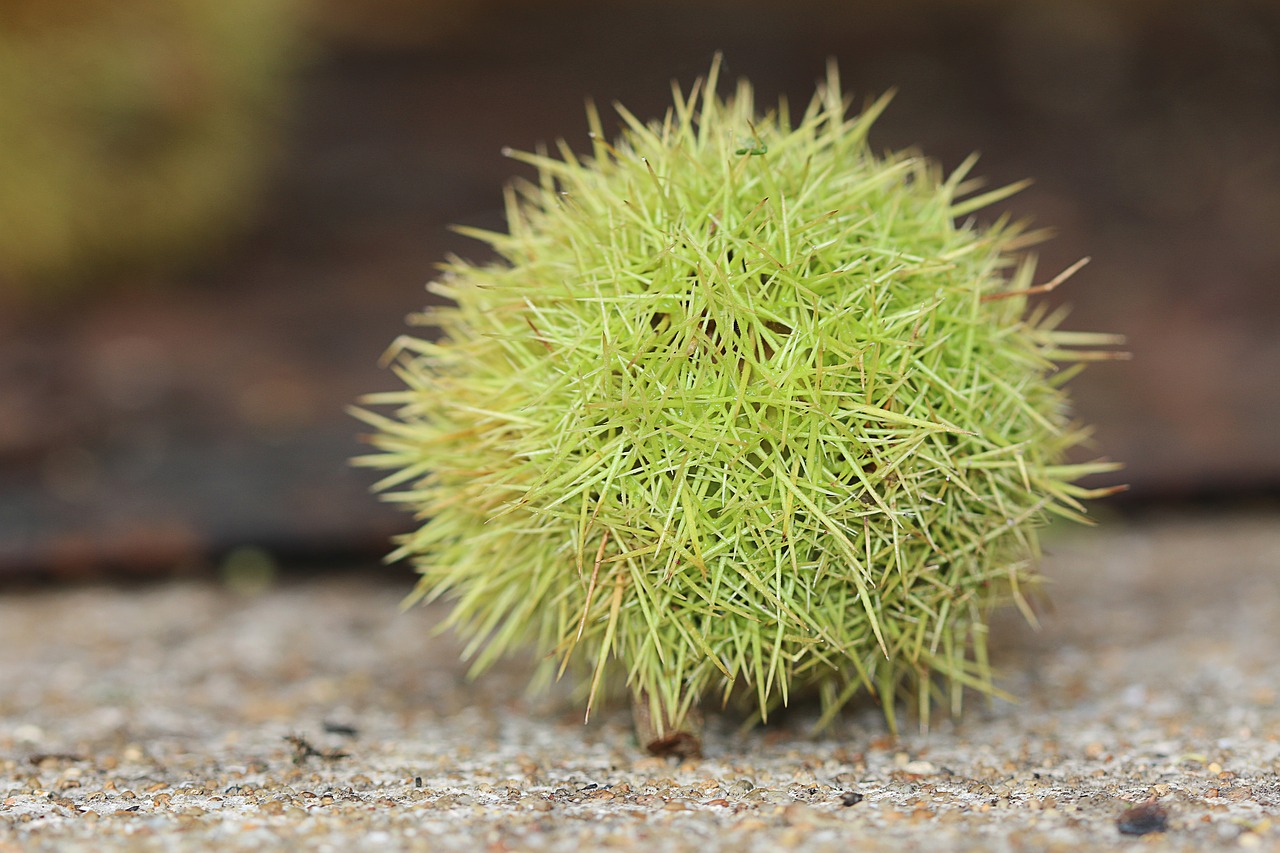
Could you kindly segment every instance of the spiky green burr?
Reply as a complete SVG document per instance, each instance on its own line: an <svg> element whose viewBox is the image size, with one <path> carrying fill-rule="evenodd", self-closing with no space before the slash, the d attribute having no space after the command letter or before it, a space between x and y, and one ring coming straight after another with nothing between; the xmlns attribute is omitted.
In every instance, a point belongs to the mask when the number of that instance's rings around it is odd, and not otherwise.
<svg viewBox="0 0 1280 853"><path fill-rule="evenodd" d="M985 652L989 609L1022 596L1035 577L1037 530L1053 515L1082 519L1081 500L1099 494L1073 482L1110 464L1063 462L1085 434L1070 422L1063 384L1084 360L1108 357L1112 336L1057 331L1054 317L1027 304L1050 285L1033 286L1033 260L1017 253L1033 236L1003 218L984 228L967 216L1018 187L973 195L967 164L949 175L914 153L875 155L866 134L887 99L850 118L834 68L797 123L785 107L759 116L747 82L721 100L714 65L706 81L681 93L663 121L646 125L618 106L625 131L610 145L593 110L591 156L511 153L537 170L537 181L508 189L508 233L464 230L492 246L499 260L480 264L452 260L430 289L454 303L414 319L440 331L436 341L404 336L392 350L404 390L370 396L362 416L377 430L367 465L395 470L378 487L424 521L393 556L413 559L422 576L413 599L448 599L477 671L513 649L533 648L549 674L580 666L592 702L606 685L625 683L663 728L677 728L706 694L748 693L764 715L801 687L816 687L832 712L863 688L881 698L892 722L893 694L905 689L925 716L934 697L958 705L964 687L994 690Z"/></svg>

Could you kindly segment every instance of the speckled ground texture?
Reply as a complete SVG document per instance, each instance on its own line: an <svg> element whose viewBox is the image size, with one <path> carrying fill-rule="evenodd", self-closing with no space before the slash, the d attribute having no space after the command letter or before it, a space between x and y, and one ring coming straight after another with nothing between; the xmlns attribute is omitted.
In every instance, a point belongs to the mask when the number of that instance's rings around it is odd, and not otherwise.
<svg viewBox="0 0 1280 853"><path fill-rule="evenodd" d="M524 695L525 664L510 663L477 682L467 682L452 639L430 635L441 610L396 611L403 588L378 570L281 583L253 596L211 581L172 581L150 586L55 588L0 596L0 852L52 850L713 850L1150 850L1280 849L1280 515L1256 513L1213 518L1178 516L1110 524L1057 537L1045 565L1054 603L1038 633L1009 616L996 622L997 662L1021 704L970 702L962 721L890 738L875 708L851 711L822 735L809 732L815 710L800 707L769 726L742 733L733 718L711 715L704 759L678 763L637 753L625 709L609 709L585 727L568 693ZM1125 812L1154 798L1163 832L1123 834L1160 825Z"/></svg>

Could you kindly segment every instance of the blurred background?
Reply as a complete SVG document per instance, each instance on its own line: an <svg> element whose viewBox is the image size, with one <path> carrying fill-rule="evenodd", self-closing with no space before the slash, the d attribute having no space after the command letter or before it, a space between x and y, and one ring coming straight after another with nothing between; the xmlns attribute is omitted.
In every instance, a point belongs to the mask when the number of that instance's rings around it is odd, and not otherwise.
<svg viewBox="0 0 1280 853"><path fill-rule="evenodd" d="M446 230L451 222L499 229L502 183L528 171L499 153L561 138L585 149L584 98L622 102L641 117L661 116L674 79L687 89L722 49L729 78L750 77L765 104L783 95L803 106L832 56L857 104L892 87L898 94L871 137L879 149L917 146L949 168L981 151L978 172L997 184L1032 177L1035 185L1001 207L1058 232L1040 251L1043 280L1086 254L1094 260L1051 298L1075 306L1068 327L1125 333L1134 360L1091 367L1074 385L1079 417L1097 425L1098 453L1126 462L1131 491L1111 502L1119 512L1159 505L1274 501L1280 484L1280 4L1270 0L644 0L615 4L568 0L0 0L0 576L22 578L222 571L250 579L282 563L315 566L374 558L411 519L369 497L370 474L348 467L362 427L343 410L361 394L396 386L377 359L427 299L423 286L449 251L478 257L482 248Z"/></svg>

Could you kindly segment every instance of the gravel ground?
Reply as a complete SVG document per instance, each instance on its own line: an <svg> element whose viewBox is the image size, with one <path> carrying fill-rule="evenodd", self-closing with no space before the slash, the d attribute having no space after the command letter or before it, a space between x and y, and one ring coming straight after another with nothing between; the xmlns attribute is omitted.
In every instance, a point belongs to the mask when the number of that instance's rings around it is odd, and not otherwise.
<svg viewBox="0 0 1280 853"><path fill-rule="evenodd" d="M781 721L743 734L733 719L711 716L704 759L678 763L637 753L626 712L615 708L583 727L577 707L563 692L528 698L521 689L527 666L513 663L469 684L450 638L429 636L441 611L427 608L396 615L403 588L369 573L282 583L252 594L212 582L179 581L149 586L56 588L0 595L0 850L564 850L628 848L651 850L1017 850L1280 849L1280 516L1253 515L1216 518L1171 517L1074 533L1056 541L1046 565L1054 606L1038 633L1007 617L996 623L997 661L1020 704L971 702L962 721L891 738L874 708L850 712L820 736L809 732L815 709L795 708Z"/></svg>

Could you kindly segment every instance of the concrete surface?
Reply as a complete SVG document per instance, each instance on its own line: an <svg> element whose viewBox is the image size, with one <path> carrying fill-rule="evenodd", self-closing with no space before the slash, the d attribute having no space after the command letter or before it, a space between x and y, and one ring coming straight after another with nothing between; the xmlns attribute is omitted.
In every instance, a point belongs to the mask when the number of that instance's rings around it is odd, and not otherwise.
<svg viewBox="0 0 1280 853"><path fill-rule="evenodd" d="M128 587L50 587L0 596L0 852L57 850L714 850L1152 850L1280 849L1280 516L1259 514L1208 518L1179 515L1059 536L1046 565L1054 604L1038 634L1011 617L996 622L997 661L1020 704L970 702L963 720L892 738L874 708L848 713L827 733L810 734L814 708L797 708L775 724L742 734L733 719L711 714L705 759L680 764L638 754L623 709L609 710L586 726L567 691L526 698L520 661L468 683L451 638L430 635L441 610L396 611L403 588L380 569L253 589L181 580ZM1145 815L1128 810L1154 799Z"/></svg>

